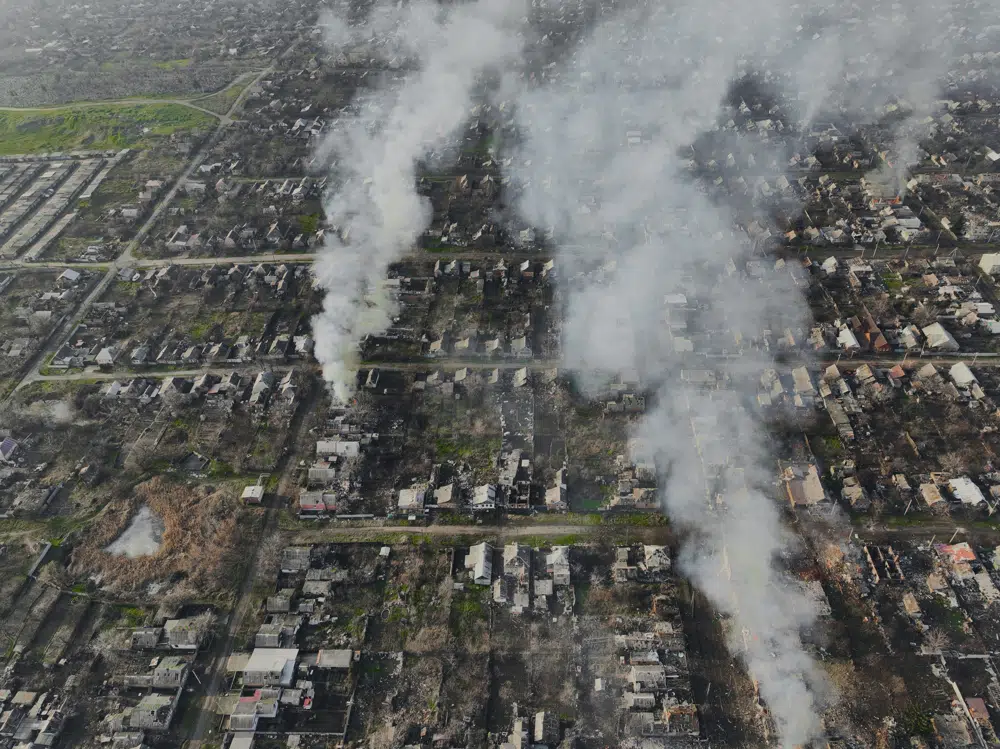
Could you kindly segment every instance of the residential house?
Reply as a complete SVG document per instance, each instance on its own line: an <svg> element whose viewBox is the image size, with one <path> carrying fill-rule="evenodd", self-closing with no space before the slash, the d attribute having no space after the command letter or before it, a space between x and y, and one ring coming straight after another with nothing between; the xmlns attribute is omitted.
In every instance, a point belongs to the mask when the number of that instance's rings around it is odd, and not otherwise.
<svg viewBox="0 0 1000 749"><path fill-rule="evenodd" d="M960 347L958 343L952 335L939 323L936 322L923 328L922 332L926 339L926 345L928 349L936 351L958 351Z"/></svg>
<svg viewBox="0 0 1000 749"><path fill-rule="evenodd" d="M120 351L118 346L114 344L113 345L102 348L96 356L96 363L102 367L109 367L113 366L119 355Z"/></svg>
<svg viewBox="0 0 1000 749"><path fill-rule="evenodd" d="M489 544L482 542L471 547L465 559L465 568L470 570L470 576L473 582L478 585L489 585L492 580L492 569L493 549Z"/></svg>
<svg viewBox="0 0 1000 749"><path fill-rule="evenodd" d="M567 489L565 477L566 475L566 468L560 468L557 472L555 477L553 486L546 490L545 499L546 510L565 510L567 507Z"/></svg>
<svg viewBox="0 0 1000 749"><path fill-rule="evenodd" d="M569 559L570 555L570 547L566 546L554 546L546 556L546 568L548 573L552 578L554 585L570 585L571 581L571 571Z"/></svg>
<svg viewBox="0 0 1000 749"><path fill-rule="evenodd" d="M131 637L131 648L137 650L154 649L158 647L163 631L163 627L146 627L133 630Z"/></svg>
<svg viewBox="0 0 1000 749"><path fill-rule="evenodd" d="M495 485L489 484L478 485L473 491L473 494L471 506L474 511L483 511L496 509L497 505L497 489Z"/></svg>
<svg viewBox="0 0 1000 749"><path fill-rule="evenodd" d="M297 648L254 648L243 670L243 681L245 686L276 687L291 687L294 680L295 667L299 652Z"/></svg>
<svg viewBox="0 0 1000 749"><path fill-rule="evenodd" d="M504 574L511 577L521 582L527 581L530 575L531 559L531 548L525 545L515 543L511 543L504 546L503 556Z"/></svg>
<svg viewBox="0 0 1000 749"><path fill-rule="evenodd" d="M985 504L986 500L980 488L967 477L959 477L948 481L948 486L953 496L964 505L975 507Z"/></svg>
<svg viewBox="0 0 1000 749"><path fill-rule="evenodd" d="M438 509L449 509L457 507L459 503L459 494L458 485L451 483L434 490L434 497L435 503Z"/></svg>

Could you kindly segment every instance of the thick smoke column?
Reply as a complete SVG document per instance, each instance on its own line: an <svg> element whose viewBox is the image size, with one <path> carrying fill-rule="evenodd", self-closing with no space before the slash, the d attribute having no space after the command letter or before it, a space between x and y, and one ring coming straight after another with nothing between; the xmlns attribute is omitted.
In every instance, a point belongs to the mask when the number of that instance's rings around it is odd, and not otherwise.
<svg viewBox="0 0 1000 749"><path fill-rule="evenodd" d="M668 4L650 3L611 14L548 80L516 97L520 144L512 160L523 218L549 232L560 249L560 277L568 279L563 341L566 364L590 381L594 374L636 369L658 392L657 404L638 431L648 452L657 458L665 510L689 538L681 554L682 569L732 623L732 649L744 658L768 706L784 747L803 745L821 732L820 713L827 697L823 675L801 644L801 631L816 615L807 598L775 564L790 546L774 500L774 464L766 450L767 433L747 405L755 399L761 373L773 364L770 346L784 329L801 330L809 315L789 273L771 260L751 260L753 243L724 197L697 185L686 165L697 141L731 116L726 99L733 81L756 70L768 86L788 94L806 122L821 115L857 123L875 122L889 104L904 99L918 118L931 110L939 78L948 68L952 45L937 45L931 61L918 57L950 17L950 3L783 4L756 0L683 0ZM776 179L787 154L757 137L737 137L730 150ZM719 390L693 383L692 370L711 369L723 379ZM679 321L692 322L691 330L677 330Z"/></svg>
<svg viewBox="0 0 1000 749"><path fill-rule="evenodd" d="M358 342L366 336L388 328L395 306L383 284L388 266L408 251L430 222L430 205L416 190L417 163L447 148L467 119L477 84L484 73L519 61L522 44L520 25L526 12L520 0L480 0L446 9L432 2L413 2L401 10L376 7L367 26L351 29L342 18L328 18L329 37L336 44L367 37L386 48L384 55L402 55L415 70L398 84L360 98L360 113L338 123L322 148L333 164L335 186L324 205L328 222L335 227L314 265L315 282L326 291L322 312L314 319L315 353L336 396L343 401L351 389Z"/></svg>
<svg viewBox="0 0 1000 749"><path fill-rule="evenodd" d="M817 712L813 700L822 679L799 641L799 630L813 615L804 599L785 583L773 565L774 555L786 546L773 501L758 489L768 479L752 446L761 443L763 434L732 392L706 393L685 384L681 348L664 321L664 295L683 292L691 304L709 304L704 313L709 335L731 335L730 329L742 329L748 350L777 312L787 317L802 314L795 292L728 280L723 272L730 258L740 262L746 251L727 213L696 189L683 166L681 151L714 125L736 66L738 50L716 37L715 24L753 30L775 22L760 9L734 4L729 18L703 18L704 3L680 13L656 11L627 13L599 27L558 83L527 93L518 104L524 151L514 162L538 164L520 176L527 186L520 205L528 220L551 229L557 241L574 248L562 256L573 265L560 271L566 276L615 261L611 272L571 285L563 341L567 365L584 372L638 369L647 382L662 384L658 409L647 418L640 432L663 472L663 493L670 518L694 536L682 556L683 569L716 607L734 617L734 647L744 654L788 746L803 743L817 732ZM745 381L741 371L763 369L765 356L739 361L730 373ZM738 351L741 343L733 336L728 342L705 340L699 348ZM787 310L768 303L785 291ZM713 495L725 497L722 510Z"/></svg>
<svg viewBox="0 0 1000 749"><path fill-rule="evenodd" d="M964 4L960 18L944 0L785 3L772 0L679 0L601 7L604 20L564 61L528 77L505 76L505 95L514 101L519 137L511 175L522 190L516 205L524 219L550 232L560 249L560 275L567 279L568 310L563 339L566 364L584 376L636 368L658 392L657 404L638 432L657 459L666 510L690 538L680 560L687 575L732 622L733 649L745 658L787 747L802 744L818 734L825 687L816 665L802 647L799 631L815 616L806 599L774 565L789 544L772 498L774 468L766 453L766 434L749 408L761 372L771 365L770 332L799 327L808 314L788 274L764 261L749 265L752 250L743 215L693 181L686 163L699 139L731 115L725 102L732 82L746 71L768 71L764 81L797 101L799 118L873 123L888 105L904 100L911 115L897 127L901 140L933 105L938 82L979 17L975 2ZM397 56L416 68L401 81L360 99L361 113L341 121L324 146L333 163L335 189L326 201L327 220L337 228L315 265L316 281L327 291L323 311L314 322L317 355L339 398L348 394L358 340L388 327L395 306L382 285L387 266L406 252L429 223L429 207L415 190L417 164L446 150L465 120L483 72L509 72L522 64L525 7L512 0L477 0L443 7L430 1L374 10L366 27L329 23L335 45L369 38L385 59ZM788 155L754 138L736 136L731 149L745 166L751 154L762 172ZM719 390L692 384L691 370L712 369L723 379ZM689 332L674 326L683 317L693 321ZM943 28L957 41L937 44Z"/></svg>

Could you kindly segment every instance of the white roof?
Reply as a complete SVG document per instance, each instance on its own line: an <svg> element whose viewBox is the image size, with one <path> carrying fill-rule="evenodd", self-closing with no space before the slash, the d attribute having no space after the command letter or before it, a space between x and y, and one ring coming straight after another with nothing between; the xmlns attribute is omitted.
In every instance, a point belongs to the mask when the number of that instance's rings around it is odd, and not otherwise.
<svg viewBox="0 0 1000 749"><path fill-rule="evenodd" d="M347 440L338 440L321 440L316 442L316 449L317 455L323 456L336 455L344 457L357 457L360 453L360 442Z"/></svg>
<svg viewBox="0 0 1000 749"><path fill-rule="evenodd" d="M985 498L980 489L967 477L959 477L948 482L949 488L954 496L964 504L971 505L978 505L985 502Z"/></svg>
<svg viewBox="0 0 1000 749"><path fill-rule="evenodd" d="M229 749L252 749L254 741L254 734L251 732L240 732L235 734L229 745Z"/></svg>
<svg viewBox="0 0 1000 749"><path fill-rule="evenodd" d="M255 648L251 654L244 668L244 672L260 672L279 673L284 671L290 662L294 664L299 652L298 648Z"/></svg>
<svg viewBox="0 0 1000 749"><path fill-rule="evenodd" d="M969 367L964 362L960 362L950 367L949 374L954 383L960 387L966 387L978 381Z"/></svg>
<svg viewBox="0 0 1000 749"><path fill-rule="evenodd" d="M495 501L496 495L496 487L490 484L485 484L476 487L474 490L473 499L473 504L475 505L487 503Z"/></svg>
<svg viewBox="0 0 1000 749"><path fill-rule="evenodd" d="M472 570L473 580L488 579L492 578L492 556L493 552L492 547L488 544L484 542L471 547L465 561L466 568Z"/></svg>
<svg viewBox="0 0 1000 749"><path fill-rule="evenodd" d="M805 366L792 369L792 374L796 393L812 395L816 392L810 374Z"/></svg>
<svg viewBox="0 0 1000 749"><path fill-rule="evenodd" d="M422 507L424 503L424 490L419 490L408 488L399 491L398 504L399 508L418 507Z"/></svg>
<svg viewBox="0 0 1000 749"><path fill-rule="evenodd" d="M848 328L843 328L838 335L837 338L838 343L845 348L850 349L856 349L861 347L854 333Z"/></svg>
<svg viewBox="0 0 1000 749"><path fill-rule="evenodd" d="M958 349L959 345L953 336L939 323L934 323L922 329L923 333L927 339L927 344L929 348L947 348Z"/></svg>

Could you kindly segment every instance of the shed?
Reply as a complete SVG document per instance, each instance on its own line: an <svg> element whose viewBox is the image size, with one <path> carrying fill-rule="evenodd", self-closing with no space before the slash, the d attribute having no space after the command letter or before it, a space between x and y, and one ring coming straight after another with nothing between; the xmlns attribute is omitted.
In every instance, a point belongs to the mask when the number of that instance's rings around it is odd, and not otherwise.
<svg viewBox="0 0 1000 749"><path fill-rule="evenodd" d="M256 484L245 487L240 498L247 504L260 504L263 499L265 487L261 484Z"/></svg>

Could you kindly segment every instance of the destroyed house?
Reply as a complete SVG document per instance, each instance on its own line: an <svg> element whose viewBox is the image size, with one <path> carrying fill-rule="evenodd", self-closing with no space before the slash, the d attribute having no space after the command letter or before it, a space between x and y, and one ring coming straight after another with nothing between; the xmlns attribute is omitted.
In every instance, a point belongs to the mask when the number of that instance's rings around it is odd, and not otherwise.
<svg viewBox="0 0 1000 749"><path fill-rule="evenodd" d="M176 619L168 620L164 626L167 641L171 648L196 650L200 645L204 630L200 622L194 618Z"/></svg>
<svg viewBox="0 0 1000 749"><path fill-rule="evenodd" d="M551 575L554 585L569 585L571 581L571 575L569 559L569 552L570 550L568 546L554 546L546 557L546 566L548 574Z"/></svg>
<svg viewBox="0 0 1000 749"><path fill-rule="evenodd" d="M131 710L128 720L129 727L136 729L142 729L158 731L164 731L168 729L173 717L175 706L175 701L172 695L157 693L149 693Z"/></svg>
<svg viewBox="0 0 1000 749"><path fill-rule="evenodd" d="M629 671L627 677L628 682L632 687L635 692L663 690L666 686L667 675L665 668L661 665L654 665L652 666L632 666Z"/></svg>
<svg viewBox="0 0 1000 749"><path fill-rule="evenodd" d="M277 717L279 701L282 689L255 689L253 694L241 696L235 706L229 720L229 727L231 731L248 732L253 732L257 730L258 722L261 718L268 719ZM235 739L231 746L236 744Z"/></svg>
<svg viewBox="0 0 1000 749"><path fill-rule="evenodd" d="M512 543L506 545L503 552L504 574L522 582L527 580L530 572L531 562L531 548L522 544Z"/></svg>
<svg viewBox="0 0 1000 749"><path fill-rule="evenodd" d="M189 662L180 656L167 656L162 658L153 660L154 665L151 671L141 674L126 674L116 678L123 686L133 688L149 688L177 690L185 684L189 673Z"/></svg>
<svg viewBox="0 0 1000 749"><path fill-rule="evenodd" d="M267 621L261 625L256 634L254 644L258 648L280 648L294 643L301 624L301 617L296 614L294 615L277 616L275 615L269 616Z"/></svg>
<svg viewBox="0 0 1000 749"><path fill-rule="evenodd" d="M336 512L336 497L334 494L321 491L309 491L300 493L299 500L299 518L321 518Z"/></svg>
<svg viewBox="0 0 1000 749"><path fill-rule="evenodd" d="M295 547L288 547L283 550L280 565L281 571L285 573L292 573L307 570L311 564L312 548L307 546L297 546Z"/></svg>
<svg viewBox="0 0 1000 749"><path fill-rule="evenodd" d="M136 650L149 649L155 649L159 643L163 633L163 628L159 627L147 627L133 630L131 637L131 648Z"/></svg>

